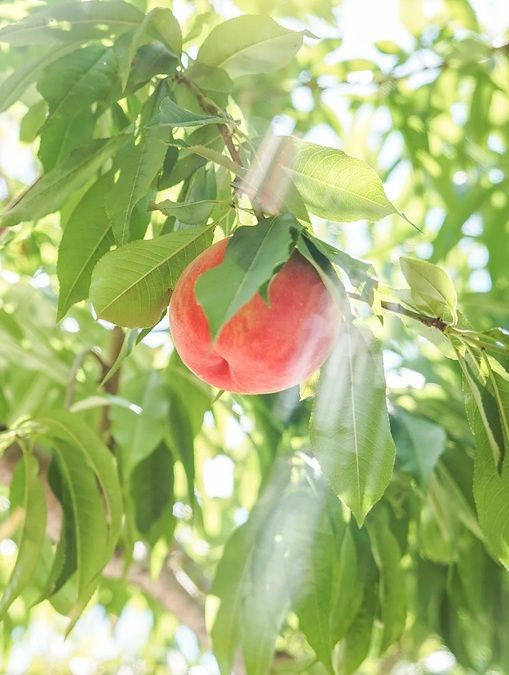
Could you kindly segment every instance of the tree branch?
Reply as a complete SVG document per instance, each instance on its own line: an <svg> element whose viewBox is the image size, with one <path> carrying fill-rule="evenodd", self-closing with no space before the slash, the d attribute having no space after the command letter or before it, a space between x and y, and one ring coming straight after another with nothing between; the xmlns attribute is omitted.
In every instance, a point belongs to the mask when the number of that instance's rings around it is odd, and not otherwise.
<svg viewBox="0 0 509 675"><path fill-rule="evenodd" d="M190 79L182 73L176 75L176 81L184 85L193 91L202 110L207 113L213 115L223 114L223 111L209 99L205 97L200 88ZM233 137L230 130L226 124L217 124L218 128L233 161L242 167L242 161L238 150L233 141Z"/></svg>
<svg viewBox="0 0 509 675"><path fill-rule="evenodd" d="M380 304L385 309L392 312L418 321L429 327L433 327L443 332L449 327L449 324L445 322L439 317L433 317L419 313L404 307L399 303L382 300ZM352 299L367 303L368 301L361 296L360 294L352 292L347 292L348 297L352 298Z"/></svg>
<svg viewBox="0 0 509 675"><path fill-rule="evenodd" d="M179 622L189 627L196 635L203 648L210 648L205 622L204 605L200 600L201 594L195 597L187 590L183 586L178 579L178 570L173 570L169 560L165 563L158 578L152 580L149 570L142 564L136 562L125 572L122 558L118 555L111 560L103 571L104 576L118 579L123 578L160 602L165 609L174 615ZM48 513L46 531L51 541L58 541L60 534L62 519L62 511L60 503L53 493L48 483L46 474L48 462L45 457L37 456L41 467L39 476L45 492ZM20 457L19 447L14 446L4 452L0 460L0 483L6 485L10 484L17 463ZM17 522L17 516L9 523L9 527L14 527Z"/></svg>
<svg viewBox="0 0 509 675"><path fill-rule="evenodd" d="M189 593L179 582L175 573L170 566L168 561L165 562L157 579L152 579L147 568L142 563L133 563L125 573L123 560L119 557L114 557L102 572L104 576L117 579L123 578L161 603L163 607L177 618L179 622L190 628L196 635L202 647L209 648L210 644L205 622L203 603Z"/></svg>

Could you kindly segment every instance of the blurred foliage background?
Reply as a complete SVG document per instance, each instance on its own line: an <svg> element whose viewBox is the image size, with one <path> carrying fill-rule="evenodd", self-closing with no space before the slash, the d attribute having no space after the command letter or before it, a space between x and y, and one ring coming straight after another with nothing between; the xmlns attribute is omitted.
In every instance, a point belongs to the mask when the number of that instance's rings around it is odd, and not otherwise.
<svg viewBox="0 0 509 675"><path fill-rule="evenodd" d="M395 261L406 253L443 265L455 281L462 310L477 330L509 325L508 284L509 6L502 0L345 0L223 1L170 2L187 38L185 48L191 56L212 26L237 13L267 13L291 29L308 29L313 35L287 67L265 76L245 76L236 80L234 94L250 134L293 133L317 143L328 144L365 160L380 173L389 196L417 227L394 215L375 223L334 224L315 218L315 230L322 238L373 264L383 284L397 288L404 283ZM224 546L235 527L245 522L278 456L305 449L310 399L299 400L299 390L258 397L223 396L215 402L210 391L185 371L173 351L164 321L135 347L122 365L119 397L130 404L111 407L111 433L120 448L142 443L145 461L139 465L136 486L159 485L143 495L133 490L131 506L137 540L131 541L133 564L124 581L121 568L110 567L91 606L64 643L65 593L29 612L34 595L19 599L3 622L3 673L163 673L200 675L219 671L202 631L212 603L204 601ZM402 565L408 600L407 630L383 657L378 657L379 629L359 673L506 673L509 667L509 586L506 573L485 553L472 499L473 443L464 416L459 368L422 336L393 316L372 325L382 339L397 455L396 472L383 503L391 510L391 527L403 553ZM113 328L95 320L84 302L56 325L56 260L61 231L57 217L47 215L33 227L25 224L0 235L0 422L8 426L21 417L41 414L69 397L70 372L77 373L71 396L87 408L90 422L96 425L102 409L93 405L102 364L83 355L92 348L107 357ZM34 86L0 115L0 199L6 204L39 174L38 132L46 111ZM274 672L324 672L291 615L278 641ZM6 580L17 552L9 509L9 490L4 486L0 500L0 576ZM0 45L0 79L38 52L36 47L17 50ZM415 464L414 445L424 447L439 434L441 450L425 470ZM17 21L37 2L0 2L0 22ZM144 12L159 4L148 0L132 0ZM160 569L169 577L166 586L156 581Z"/></svg>

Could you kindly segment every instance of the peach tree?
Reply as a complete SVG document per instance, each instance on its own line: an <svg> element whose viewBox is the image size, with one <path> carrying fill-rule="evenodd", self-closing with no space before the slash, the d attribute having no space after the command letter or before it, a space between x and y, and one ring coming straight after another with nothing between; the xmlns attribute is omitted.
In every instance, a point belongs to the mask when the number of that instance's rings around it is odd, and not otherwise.
<svg viewBox="0 0 509 675"><path fill-rule="evenodd" d="M115 618L132 597L141 596L154 617L154 653L146 656L149 672L164 672L164 651L175 647L176 625L192 629L202 654L212 651L221 674L388 672L400 660L417 661L442 644L468 672L505 672L509 664L509 373L507 230L508 45L492 36L466 0L428 4L400 0L403 43L379 40L360 57L343 50L342 7L323 2L239 0L228 19L209 1L169 4L146 0L43 1L0 5L0 358L1 538L14 544L15 554L0 556L0 615L6 652L39 603L68 618L68 634L92 601ZM203 251L228 236L227 254L194 285L201 324L214 346L253 299L264 312L288 261L302 260L327 294L340 328L334 333L315 314L314 337L329 336L331 343L290 389L216 389L188 369L173 346L166 315L180 277ZM282 314L245 339L230 338L236 356L248 363L245 382L259 380L265 356L277 383L278 350L295 337L298 283L291 276L278 297ZM183 356L199 328L190 320L178 335ZM304 343L291 341L293 360L312 362Z"/></svg>

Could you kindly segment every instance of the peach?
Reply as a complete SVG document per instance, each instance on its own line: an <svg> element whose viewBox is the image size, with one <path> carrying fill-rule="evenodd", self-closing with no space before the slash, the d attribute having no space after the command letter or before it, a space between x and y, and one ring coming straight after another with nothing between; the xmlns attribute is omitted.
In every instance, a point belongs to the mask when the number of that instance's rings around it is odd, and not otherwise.
<svg viewBox="0 0 509 675"><path fill-rule="evenodd" d="M229 242L227 238L209 247L190 263L177 282L170 304L169 315L171 335L176 349L185 364L201 379L218 388L238 393L250 394L271 393L288 388L303 381L321 366L331 352L338 331L340 314L338 305L329 292L314 267L299 252L294 252L286 264L275 274L268 287L269 305L257 292L223 327L215 343L211 339L207 318L197 300L195 286L198 278L204 273L222 262Z"/></svg>

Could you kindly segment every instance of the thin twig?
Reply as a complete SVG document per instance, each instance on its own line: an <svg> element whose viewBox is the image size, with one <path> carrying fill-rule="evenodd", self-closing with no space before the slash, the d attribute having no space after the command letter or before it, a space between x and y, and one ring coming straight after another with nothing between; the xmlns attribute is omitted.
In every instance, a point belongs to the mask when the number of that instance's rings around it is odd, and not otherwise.
<svg viewBox="0 0 509 675"><path fill-rule="evenodd" d="M176 81L186 86L193 91L202 110L207 113L213 115L224 115L223 111L212 101L205 96L201 90L192 80L182 73L179 73L176 77ZM241 167L244 167L240 153L234 142L232 133L227 124L218 124L217 126L232 160ZM258 221L262 220L264 216L262 210L256 202L251 199L254 214ZM236 175L236 182L241 180L242 176Z"/></svg>
<svg viewBox="0 0 509 675"><path fill-rule="evenodd" d="M185 75L181 73L177 75L177 82L183 84L193 91L202 110L207 113L215 116L223 114L223 111L209 99L205 97L200 88L190 79ZM226 124L217 124L218 128L233 161L242 166L240 154L233 141L233 136L230 130Z"/></svg>
<svg viewBox="0 0 509 675"><path fill-rule="evenodd" d="M443 332L449 327L449 324L445 322L439 317L433 317L410 310L395 302L381 301L381 306L385 309L394 313L408 317L418 321L429 327L433 327ZM369 302L357 293L348 292L347 295L351 298L363 302Z"/></svg>

